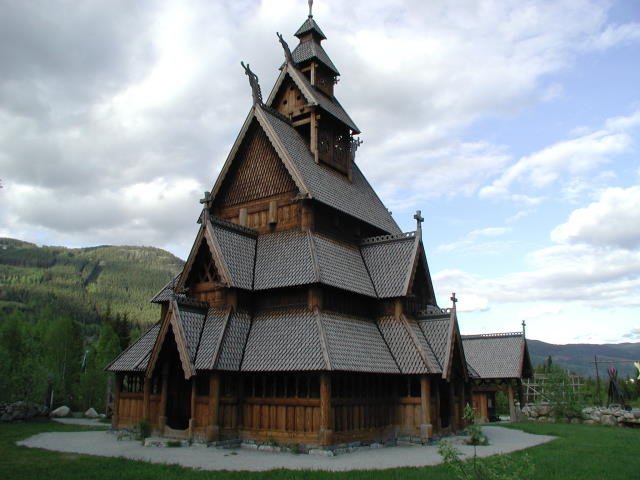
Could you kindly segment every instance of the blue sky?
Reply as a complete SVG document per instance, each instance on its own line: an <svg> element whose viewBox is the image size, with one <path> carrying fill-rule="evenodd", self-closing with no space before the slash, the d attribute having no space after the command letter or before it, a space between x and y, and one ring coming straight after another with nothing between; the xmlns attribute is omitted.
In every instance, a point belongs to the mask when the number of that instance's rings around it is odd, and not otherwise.
<svg viewBox="0 0 640 480"><path fill-rule="evenodd" d="M364 133L356 160L404 230L414 230L413 212L420 208L425 218L424 241L440 306L448 306L450 293L456 291L463 333L519 330L521 320L527 320L527 336L556 343L640 341L640 2L571 0L545 1L315 1L314 16L329 39L323 45L342 74L335 93ZM4 71L0 83L0 234L49 245L135 244L160 246L185 259L193 239L202 191L210 189L252 102L240 60L248 61L259 76L264 92L270 91L283 56L274 32L281 31L294 47L293 33L306 17L307 2L295 0L221 2L88 2L73 10L55 2L3 4L0 8L0 58Z"/></svg>

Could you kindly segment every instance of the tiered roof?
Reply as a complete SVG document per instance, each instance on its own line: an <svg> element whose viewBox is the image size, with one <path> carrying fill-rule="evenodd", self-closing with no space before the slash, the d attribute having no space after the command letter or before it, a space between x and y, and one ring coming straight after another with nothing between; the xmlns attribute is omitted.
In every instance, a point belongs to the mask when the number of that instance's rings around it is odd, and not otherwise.
<svg viewBox="0 0 640 480"><path fill-rule="evenodd" d="M439 374L448 379L447 362L452 355L457 333L457 323L454 312L441 310L437 317L416 319L404 317L399 321L391 316L384 316L374 319L328 311L310 310L305 307L266 309L250 314L240 310L213 308L186 303L174 297L170 302L169 318L162 330L157 323L136 342L111 363L108 369L112 371L144 372L153 369L155 360L169 328L173 331L185 372L189 377L198 371L217 370L240 371L340 371L407 374ZM446 326L447 332L443 334L442 325Z"/></svg>
<svg viewBox="0 0 640 480"><path fill-rule="evenodd" d="M182 294L190 270L202 245L206 245L219 271L224 286L253 291L267 290L314 284L321 284L374 298L394 298L408 295L416 262L426 261L420 237L414 232L366 238L359 245L342 241L319 232L295 230L284 231L258 235L255 231L217 218L208 213L202 216L200 230L180 279L172 279L151 301L161 303L168 301L174 291ZM426 278L420 280L431 284L428 268L425 262Z"/></svg>

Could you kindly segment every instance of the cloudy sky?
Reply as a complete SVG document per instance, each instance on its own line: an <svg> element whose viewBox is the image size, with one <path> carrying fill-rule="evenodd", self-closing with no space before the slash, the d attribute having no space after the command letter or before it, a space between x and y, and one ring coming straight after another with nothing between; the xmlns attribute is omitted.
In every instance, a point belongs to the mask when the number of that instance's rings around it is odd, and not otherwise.
<svg viewBox="0 0 640 480"><path fill-rule="evenodd" d="M640 3L636 0L601 1L574 0L530 1L316 0L313 15L329 38L323 45L342 74L335 93L363 132L357 161L405 231L415 229L412 213L420 208L425 218L424 240L440 306L449 306L450 291L458 294L462 333L520 330L520 322L526 319L528 337L556 343L640 341ZM155 245L185 258L194 237L202 192L210 189L250 107L251 94L239 61L248 61L259 76L264 92L269 92L283 58L275 33L282 31L292 47L298 43L292 34L307 16L306 0L30 2L0 0L0 235L49 245L88 246L103 244Z"/></svg>

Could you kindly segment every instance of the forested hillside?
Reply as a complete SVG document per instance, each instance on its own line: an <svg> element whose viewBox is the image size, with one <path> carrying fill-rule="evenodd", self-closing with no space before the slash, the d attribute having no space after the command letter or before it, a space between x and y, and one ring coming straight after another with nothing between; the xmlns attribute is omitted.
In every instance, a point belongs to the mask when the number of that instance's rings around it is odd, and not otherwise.
<svg viewBox="0 0 640 480"><path fill-rule="evenodd" d="M53 397L53 406L66 404L79 410L92 406L103 412L107 379L104 367L148 326L159 319L159 306L150 304L149 299L181 269L183 262L168 252L152 247L108 246L73 249L61 247L43 247L13 239L0 238L0 401L29 400L49 403Z"/></svg>
<svg viewBox="0 0 640 480"><path fill-rule="evenodd" d="M158 307L149 303L150 298L181 269L183 262L168 252L157 248L148 247L106 246L72 249L61 247L39 247L33 244L12 239L0 238L0 312L8 315L18 310L28 316L39 317L44 310L50 313L61 313L81 323L91 333L91 325L97 325L101 314L110 309L113 315L125 315L133 323L148 324L158 320Z"/></svg>
<svg viewBox="0 0 640 480"><path fill-rule="evenodd" d="M594 357L597 356L600 363L599 368L599 375L607 379L607 371L610 366L614 366L618 371L621 378L628 376L632 378L636 375L633 361L640 361L640 343L600 344L575 344L557 345L529 339L527 342L533 366L543 364L550 356L554 363L584 377L595 377Z"/></svg>

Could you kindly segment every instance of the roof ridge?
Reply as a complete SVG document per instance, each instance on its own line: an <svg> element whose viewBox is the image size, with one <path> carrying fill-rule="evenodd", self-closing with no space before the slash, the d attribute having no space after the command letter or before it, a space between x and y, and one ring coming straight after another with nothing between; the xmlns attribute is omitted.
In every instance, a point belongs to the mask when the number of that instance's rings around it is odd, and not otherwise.
<svg viewBox="0 0 640 480"><path fill-rule="evenodd" d="M171 299L175 301L178 306L193 307L204 308L202 309L208 310L209 306L206 302L202 302L196 299L186 296L180 296L173 293Z"/></svg>
<svg viewBox="0 0 640 480"><path fill-rule="evenodd" d="M285 122L290 125L291 125L291 120L280 112L274 108L269 105L263 103L259 106L268 113Z"/></svg>
<svg viewBox="0 0 640 480"><path fill-rule="evenodd" d="M238 232L253 237L257 237L259 233L255 230L248 227L237 224L234 223L216 216L210 213L209 218L212 223L220 226L224 228Z"/></svg>
<svg viewBox="0 0 640 480"><path fill-rule="evenodd" d="M500 332L496 333L475 334L463 335L460 336L464 339L490 338L516 337L521 337L523 336L522 332Z"/></svg>
<svg viewBox="0 0 640 480"><path fill-rule="evenodd" d="M393 234L381 235L370 237L364 238L360 241L360 245L369 245L373 244L391 242L396 240L400 240L413 239L416 235L416 231L410 232L405 232L397 234Z"/></svg>
<svg viewBox="0 0 640 480"><path fill-rule="evenodd" d="M420 320L424 320L449 318L452 308L443 308L432 306L429 308L418 311L415 315L416 319Z"/></svg>

